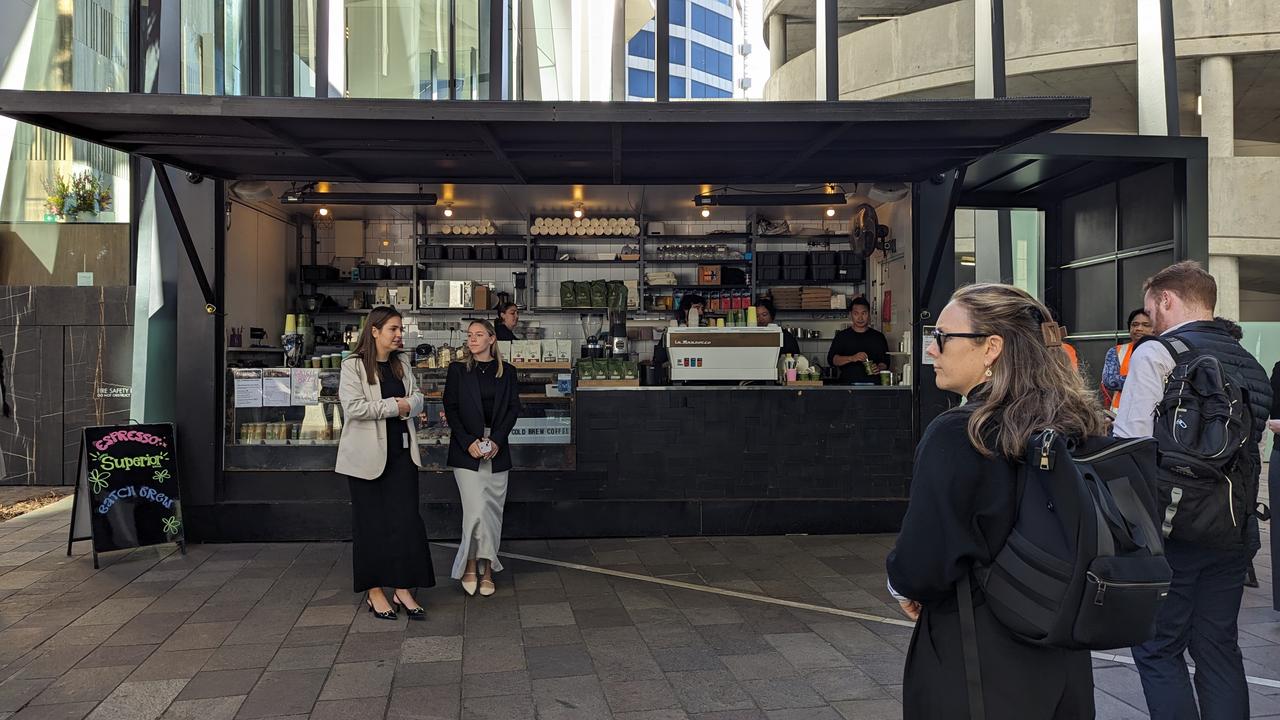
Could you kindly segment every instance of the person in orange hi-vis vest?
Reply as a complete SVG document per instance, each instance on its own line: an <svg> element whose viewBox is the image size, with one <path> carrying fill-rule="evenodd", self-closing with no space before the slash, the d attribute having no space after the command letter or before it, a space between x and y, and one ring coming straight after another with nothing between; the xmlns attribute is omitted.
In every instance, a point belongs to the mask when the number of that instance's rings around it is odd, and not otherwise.
<svg viewBox="0 0 1280 720"><path fill-rule="evenodd" d="M1128 374L1129 361L1134 349L1142 338L1153 334L1153 324L1149 316L1141 308L1131 312L1128 317L1128 325L1130 341L1109 349L1105 358L1102 373L1102 385L1105 396L1109 396L1109 406L1113 411L1119 408L1123 385Z"/></svg>

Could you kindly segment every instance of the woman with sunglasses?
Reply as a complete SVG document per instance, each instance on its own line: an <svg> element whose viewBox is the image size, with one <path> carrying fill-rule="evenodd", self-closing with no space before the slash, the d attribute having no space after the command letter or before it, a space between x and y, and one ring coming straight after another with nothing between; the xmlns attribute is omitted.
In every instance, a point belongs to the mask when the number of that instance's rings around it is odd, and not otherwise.
<svg viewBox="0 0 1280 720"><path fill-rule="evenodd" d="M1057 328L1045 306L1023 291L1008 285L978 284L957 291L939 317L930 350L938 387L967 397L967 404L939 415L925 431L917 449L909 504L895 548L886 560L890 589L916 626L904 668L904 719L953 718L963 714L968 702L956 584L976 566L989 565L1006 540L1016 518L1016 468L1034 431L1049 427L1076 439L1104 434L1102 406L1057 345ZM988 719L1065 718L1094 717L1094 706L1090 653L1038 647L1017 641L992 614L979 590L974 600L983 695Z"/></svg>

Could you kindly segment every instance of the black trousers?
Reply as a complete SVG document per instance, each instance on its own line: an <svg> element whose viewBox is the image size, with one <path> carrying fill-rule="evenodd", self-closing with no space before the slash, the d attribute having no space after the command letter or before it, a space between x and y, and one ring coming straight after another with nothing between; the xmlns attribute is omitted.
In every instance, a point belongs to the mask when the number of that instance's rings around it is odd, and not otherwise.
<svg viewBox="0 0 1280 720"><path fill-rule="evenodd" d="M352 514L353 590L358 593L377 587L404 588L422 588L435 586L435 577L424 523L419 512L418 471L407 451L389 453L386 467L380 477L374 480L349 477Z"/></svg>
<svg viewBox="0 0 1280 720"><path fill-rule="evenodd" d="M1155 638L1131 650L1139 672L1152 720L1244 720L1249 717L1249 697L1238 639L1238 617L1242 599L1246 557L1244 549L1224 550L1212 549L1172 540L1166 542L1165 556L1173 572L1173 581L1168 595L1158 611ZM1194 685L1187 668L1185 654L1188 650L1196 665Z"/></svg>

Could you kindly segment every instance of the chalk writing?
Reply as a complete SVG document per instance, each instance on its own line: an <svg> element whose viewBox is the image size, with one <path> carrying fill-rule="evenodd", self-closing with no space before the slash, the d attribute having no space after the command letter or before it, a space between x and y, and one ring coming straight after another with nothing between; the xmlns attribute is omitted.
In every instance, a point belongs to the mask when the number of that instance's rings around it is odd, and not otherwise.
<svg viewBox="0 0 1280 720"><path fill-rule="evenodd" d="M118 458L105 453L97 453L95 458L101 469L109 471L118 470L130 470L134 468L161 468L168 459L168 453L162 453L143 455L133 455Z"/></svg>
<svg viewBox="0 0 1280 720"><path fill-rule="evenodd" d="M131 498L137 498L156 503L167 509L173 509L174 499L148 486L139 487L130 485L118 488L107 494L98 508L99 514L106 514L118 501Z"/></svg>
<svg viewBox="0 0 1280 720"><path fill-rule="evenodd" d="M167 447L165 440L153 434L134 430L123 430L113 432L95 441L92 445L100 451L104 451L119 442L130 442Z"/></svg>
<svg viewBox="0 0 1280 720"><path fill-rule="evenodd" d="M181 521L175 516L171 516L163 520L163 528L166 533L171 534L176 534L181 526Z"/></svg>

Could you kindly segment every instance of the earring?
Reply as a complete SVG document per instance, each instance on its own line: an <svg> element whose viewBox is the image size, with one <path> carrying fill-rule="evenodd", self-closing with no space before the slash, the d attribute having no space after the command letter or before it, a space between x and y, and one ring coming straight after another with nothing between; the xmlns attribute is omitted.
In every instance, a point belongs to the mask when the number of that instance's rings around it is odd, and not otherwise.
<svg viewBox="0 0 1280 720"><path fill-rule="evenodd" d="M984 376L989 378L993 376L993 373L990 366L987 366L984 373Z"/></svg>

